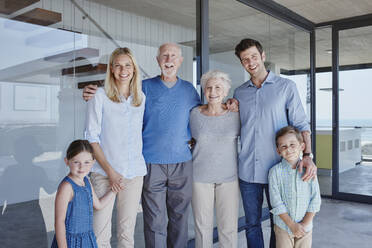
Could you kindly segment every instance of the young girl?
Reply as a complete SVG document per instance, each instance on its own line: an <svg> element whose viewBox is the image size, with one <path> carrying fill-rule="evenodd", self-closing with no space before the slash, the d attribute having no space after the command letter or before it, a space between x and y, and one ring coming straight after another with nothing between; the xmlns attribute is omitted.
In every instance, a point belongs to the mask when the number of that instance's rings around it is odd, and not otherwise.
<svg viewBox="0 0 372 248"><path fill-rule="evenodd" d="M67 149L65 160L66 165L70 168L70 172L61 182L58 189L55 201L55 236L52 244L52 248L58 247L61 248L70 248L85 247L83 248L97 247L96 238L93 231L93 207L96 209L102 209L116 194L111 190L106 193L101 199L98 199L93 189L87 176L91 169L95 161L92 147L87 140L74 140Z"/></svg>

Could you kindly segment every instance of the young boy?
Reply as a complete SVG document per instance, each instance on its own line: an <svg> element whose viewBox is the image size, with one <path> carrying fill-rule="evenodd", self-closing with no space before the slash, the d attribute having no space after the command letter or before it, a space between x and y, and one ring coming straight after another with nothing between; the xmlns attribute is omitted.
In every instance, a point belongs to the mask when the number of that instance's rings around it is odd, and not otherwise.
<svg viewBox="0 0 372 248"><path fill-rule="evenodd" d="M301 178L305 172L299 173L297 166L300 161L300 156L305 146L303 140L301 133L295 128L290 125L279 130L276 135L276 141L277 151L282 158L281 162L272 167L269 172L269 191L272 208L271 212L274 216L274 229L276 236L276 248L286 248L293 247L298 248L311 247L312 239L312 221L315 214L320 208L321 201L318 182L316 178L305 183Z"/></svg>

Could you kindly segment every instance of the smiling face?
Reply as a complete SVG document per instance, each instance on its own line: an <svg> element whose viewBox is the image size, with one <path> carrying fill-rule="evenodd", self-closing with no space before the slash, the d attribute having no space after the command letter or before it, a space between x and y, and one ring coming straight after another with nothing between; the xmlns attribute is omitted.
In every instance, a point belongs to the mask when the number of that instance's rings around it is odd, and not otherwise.
<svg viewBox="0 0 372 248"><path fill-rule="evenodd" d="M264 52L260 53L256 46L253 46L245 50L240 53L240 57L241 63L245 69L250 75L250 76L254 78L256 77L257 78L261 75L266 73L266 69L264 65L264 64L266 57Z"/></svg>
<svg viewBox="0 0 372 248"><path fill-rule="evenodd" d="M180 48L174 44L164 44L166 45L162 45L159 49L159 54L157 58L158 63L160 67L162 74L166 77L171 78L175 78L177 74L177 72L181 64L182 64L183 58L181 54Z"/></svg>
<svg viewBox="0 0 372 248"><path fill-rule="evenodd" d="M122 54L120 55L119 55L114 59L112 64L111 71L114 77L116 83L122 84L126 84L130 83L133 77L134 73L134 66L131 59L128 55Z"/></svg>
<svg viewBox="0 0 372 248"><path fill-rule="evenodd" d="M305 144L304 143L299 141L294 133L287 133L277 139L277 151L281 157L282 157L288 161L291 165L295 165L297 162L299 158L301 153L304 149L305 148Z"/></svg>
<svg viewBox="0 0 372 248"><path fill-rule="evenodd" d="M217 78L210 78L207 82L204 88L204 94L206 99L209 104L218 104L222 103L224 99L227 95L227 91L225 86L221 79Z"/></svg>
<svg viewBox="0 0 372 248"><path fill-rule="evenodd" d="M79 153L75 156L70 159L65 158L65 162L66 164L70 169L70 176L79 180L83 180L85 176L87 176L91 169L95 161L91 153L84 151Z"/></svg>

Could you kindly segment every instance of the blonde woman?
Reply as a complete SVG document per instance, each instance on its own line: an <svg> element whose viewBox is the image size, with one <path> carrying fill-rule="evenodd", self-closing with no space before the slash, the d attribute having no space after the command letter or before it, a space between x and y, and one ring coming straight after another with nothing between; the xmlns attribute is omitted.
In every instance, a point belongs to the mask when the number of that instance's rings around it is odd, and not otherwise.
<svg viewBox="0 0 372 248"><path fill-rule="evenodd" d="M117 217L117 231L118 247L134 247L134 233L137 211L142 191L143 177L146 173L146 167L142 152L142 126L145 103L145 96L142 91L138 66L129 48L118 48L111 53L107 70L104 89L99 88L93 99L88 102L86 133L86 137L92 145L97 162L92 169L91 177L92 185L99 198L112 188L119 192L116 197ZM110 247L112 213L115 200L115 198L102 210L95 211L93 215L93 226L99 247Z"/></svg>

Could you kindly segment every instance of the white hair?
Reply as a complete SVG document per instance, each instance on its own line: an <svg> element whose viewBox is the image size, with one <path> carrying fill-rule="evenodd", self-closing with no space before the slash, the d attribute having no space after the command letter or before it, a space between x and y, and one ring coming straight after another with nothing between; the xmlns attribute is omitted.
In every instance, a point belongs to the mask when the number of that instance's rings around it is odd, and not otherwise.
<svg viewBox="0 0 372 248"><path fill-rule="evenodd" d="M231 87L231 81L228 74L218 70L212 70L202 75L201 80L201 85L203 92L204 90L206 85L209 80L214 79L220 79L223 84L223 85L227 95Z"/></svg>
<svg viewBox="0 0 372 248"><path fill-rule="evenodd" d="M181 57L182 55L182 51L178 44L174 43L165 43L160 46L159 47L157 53L157 58L159 57L161 49L166 46L172 46L176 47L179 52L179 56Z"/></svg>

